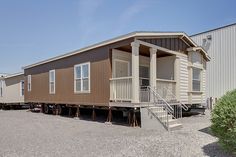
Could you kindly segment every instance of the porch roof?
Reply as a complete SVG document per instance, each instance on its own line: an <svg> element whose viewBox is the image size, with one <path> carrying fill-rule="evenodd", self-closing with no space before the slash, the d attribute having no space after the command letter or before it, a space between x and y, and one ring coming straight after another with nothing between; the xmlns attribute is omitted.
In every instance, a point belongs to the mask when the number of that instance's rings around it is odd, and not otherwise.
<svg viewBox="0 0 236 157"><path fill-rule="evenodd" d="M195 47L192 47L187 49L187 51L199 51L201 54L202 52L202 54L207 61L210 61L211 59L207 52L201 47L199 46Z"/></svg>
<svg viewBox="0 0 236 157"><path fill-rule="evenodd" d="M197 47L199 46L195 43L193 41L186 33L182 32L164 32L146 31L138 31L134 32L124 35L108 40L102 42L77 50L71 52L55 57L39 62L23 67L22 69L27 69L44 64L54 61L58 60L81 53L86 51L104 46L117 42L127 39L131 38L148 37L161 37L174 36L178 36L192 47Z"/></svg>

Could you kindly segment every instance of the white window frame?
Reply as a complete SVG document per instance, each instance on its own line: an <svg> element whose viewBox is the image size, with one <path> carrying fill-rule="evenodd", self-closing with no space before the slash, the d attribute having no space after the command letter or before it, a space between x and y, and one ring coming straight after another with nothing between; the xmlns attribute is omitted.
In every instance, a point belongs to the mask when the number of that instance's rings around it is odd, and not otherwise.
<svg viewBox="0 0 236 157"><path fill-rule="evenodd" d="M5 81L1 80L0 81L0 97L4 97L3 96L4 91L3 93L4 88L3 85L4 83L3 82Z"/></svg>
<svg viewBox="0 0 236 157"><path fill-rule="evenodd" d="M192 81L191 79L192 91L195 92L201 92L202 90L202 69L198 67L192 67ZM200 81L200 86L199 90L194 90L193 87L193 81L197 79L194 79L193 74L194 68L199 70L200 72L200 77L199 75L200 78L201 79L196 81Z"/></svg>
<svg viewBox="0 0 236 157"><path fill-rule="evenodd" d="M55 75L56 71L54 70L50 70L49 73L49 94L55 94L56 90L56 73ZM54 91L52 91L51 84L52 82L54 85ZM51 73L53 73L53 76L54 80L51 80Z"/></svg>
<svg viewBox="0 0 236 157"><path fill-rule="evenodd" d="M115 79L116 77L116 62L121 62L129 64L128 65L128 76L125 77L129 77L130 75L130 62L125 60L118 59L114 59L114 75L113 73Z"/></svg>
<svg viewBox="0 0 236 157"><path fill-rule="evenodd" d="M90 88L91 88L90 84L91 80L90 73L90 62L86 62L84 63L79 64L75 65L74 66L74 93L90 93ZM84 78L83 77L83 65L88 65L88 77ZM77 79L81 79L81 90L79 91L76 90L76 80L79 80ZM83 90L83 79L88 79L88 90ZM76 78L77 74L76 76L76 68L79 67L81 68L81 78Z"/></svg>
<svg viewBox="0 0 236 157"><path fill-rule="evenodd" d="M27 87L29 93L32 89L32 77L33 76L29 75L27 77Z"/></svg>
<svg viewBox="0 0 236 157"><path fill-rule="evenodd" d="M23 87L22 89L22 84L24 81L25 80L21 80L20 83L20 96L24 96L24 90L22 93Z"/></svg>
<svg viewBox="0 0 236 157"><path fill-rule="evenodd" d="M200 52L196 51L194 51L190 53L189 58L189 66L191 73L190 72L191 79L191 83L189 84L190 88L189 87L190 91L191 92L197 93L201 93L203 92L202 89L203 77L202 79L203 71L203 61L204 63L203 57ZM193 71L194 67L195 69L199 69L200 71L200 89L198 90L194 90L193 87ZM198 53L200 56L200 63L193 62L193 53Z"/></svg>

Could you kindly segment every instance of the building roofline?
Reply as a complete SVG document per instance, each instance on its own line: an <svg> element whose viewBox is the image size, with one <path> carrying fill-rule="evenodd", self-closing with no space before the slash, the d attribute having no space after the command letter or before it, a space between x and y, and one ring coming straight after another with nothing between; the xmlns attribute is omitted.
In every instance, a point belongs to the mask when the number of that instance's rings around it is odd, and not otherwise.
<svg viewBox="0 0 236 157"><path fill-rule="evenodd" d="M15 77L22 75L24 75L24 72L20 72L18 73L10 74L5 76L4 78L7 78L5 79Z"/></svg>
<svg viewBox="0 0 236 157"><path fill-rule="evenodd" d="M117 42L130 38L133 38L139 36L152 36L171 35L183 36L187 38L194 46L198 46L197 45L185 32L167 32L149 31L137 31L133 32L123 35L107 40L100 42L96 44L91 45L68 53L61 55L45 60L39 62L26 66L22 67L23 71L25 69L27 69L40 65L44 64L61 59L81 53L86 51L104 46Z"/></svg>
<svg viewBox="0 0 236 157"><path fill-rule="evenodd" d="M192 37L202 34L214 31L228 27L236 25L236 21L235 23L230 24L216 28L208 30L209 31L205 31L195 34L189 36Z"/></svg>

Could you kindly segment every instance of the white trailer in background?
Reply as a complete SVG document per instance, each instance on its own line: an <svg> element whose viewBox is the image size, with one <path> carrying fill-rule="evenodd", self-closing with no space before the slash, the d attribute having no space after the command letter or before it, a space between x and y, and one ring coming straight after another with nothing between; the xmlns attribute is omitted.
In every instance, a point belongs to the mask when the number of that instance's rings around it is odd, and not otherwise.
<svg viewBox="0 0 236 157"><path fill-rule="evenodd" d="M229 25L211 30L193 35L191 37L196 43L204 48L207 52L211 58L211 62L208 63L207 68L206 79L207 83L206 84L206 94L207 98L212 98L215 100L220 97L224 95L226 92L231 90L236 89L236 33L236 23Z"/></svg>
<svg viewBox="0 0 236 157"><path fill-rule="evenodd" d="M1 108L18 108L22 106L24 106L24 74L22 73L16 73L18 74L5 75L1 75L0 78L0 104Z"/></svg>

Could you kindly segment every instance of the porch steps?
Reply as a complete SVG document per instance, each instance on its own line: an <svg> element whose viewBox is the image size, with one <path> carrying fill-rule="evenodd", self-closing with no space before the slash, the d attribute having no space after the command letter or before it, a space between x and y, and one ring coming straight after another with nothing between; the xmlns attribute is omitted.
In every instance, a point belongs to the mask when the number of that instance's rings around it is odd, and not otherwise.
<svg viewBox="0 0 236 157"><path fill-rule="evenodd" d="M156 106L152 105L149 107L147 107L150 112L152 112L152 114L154 114L156 118L157 118L161 121L166 121L168 117L168 124L167 124L169 132L170 131L177 130L181 128L182 128L182 124L180 123L179 123L178 119L174 119L172 115L168 114L169 115L166 115L166 111L165 111L164 107L160 106Z"/></svg>
<svg viewBox="0 0 236 157"><path fill-rule="evenodd" d="M178 124L175 124L169 125L169 131L171 131L178 130L182 128L182 124L176 123Z"/></svg>

